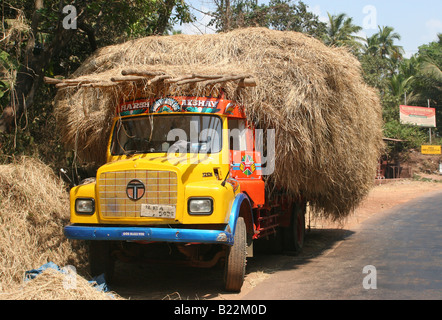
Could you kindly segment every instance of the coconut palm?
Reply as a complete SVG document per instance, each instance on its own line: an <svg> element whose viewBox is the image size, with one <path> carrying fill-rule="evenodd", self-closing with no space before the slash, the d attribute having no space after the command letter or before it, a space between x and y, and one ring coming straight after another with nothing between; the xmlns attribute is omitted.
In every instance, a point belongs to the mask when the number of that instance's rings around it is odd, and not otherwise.
<svg viewBox="0 0 442 320"><path fill-rule="evenodd" d="M437 65L435 61L428 57L424 57L422 60L421 67L420 69L422 73L430 78L431 78L440 83L442 83L442 72L441 68Z"/></svg>
<svg viewBox="0 0 442 320"><path fill-rule="evenodd" d="M419 71L417 74L417 92L418 90L424 100L429 99L435 104L440 106L442 101L442 34L438 33L438 41L431 42L430 44L421 46L419 48Z"/></svg>
<svg viewBox="0 0 442 320"><path fill-rule="evenodd" d="M364 53L367 55L370 55L374 57L379 57L379 58L388 62L388 66L387 69L389 74L395 73L403 58L404 51L402 47L395 44L395 41L401 39L400 35L394 31L393 27L383 26L385 27L378 26L379 30L380 31L365 39Z"/></svg>
<svg viewBox="0 0 442 320"><path fill-rule="evenodd" d="M363 28L354 24L353 23L353 18L349 17L343 13L336 15L327 14L329 19L326 33L324 37L324 43L330 46L346 46L351 48L355 52L361 48L362 48L362 42L363 38L356 35Z"/></svg>
<svg viewBox="0 0 442 320"><path fill-rule="evenodd" d="M414 79L414 76L410 76L408 77L400 73L399 74L395 74L391 76L388 80L388 86L390 90L391 95L399 100L404 99L409 102L414 101L419 97L416 97L414 92L411 89L411 85Z"/></svg>
<svg viewBox="0 0 442 320"><path fill-rule="evenodd" d="M378 26L379 32L372 36L376 38L378 50L378 54L383 58L387 57L395 59L400 59L402 56L404 51L402 47L394 44L395 40L400 41L401 37L398 33L394 32L394 28L387 26Z"/></svg>
<svg viewBox="0 0 442 320"><path fill-rule="evenodd" d="M375 34L370 37L365 38L364 53L373 56L380 56L379 51L379 44L377 34Z"/></svg>

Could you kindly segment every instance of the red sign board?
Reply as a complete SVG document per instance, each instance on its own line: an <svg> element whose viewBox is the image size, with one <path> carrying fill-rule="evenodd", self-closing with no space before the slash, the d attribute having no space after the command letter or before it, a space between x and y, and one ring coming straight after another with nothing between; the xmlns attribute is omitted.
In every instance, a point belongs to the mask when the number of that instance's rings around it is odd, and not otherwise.
<svg viewBox="0 0 442 320"><path fill-rule="evenodd" d="M431 108L412 106L408 106L400 105L400 119L401 123L414 125L424 127L436 127L436 113L435 108Z"/></svg>

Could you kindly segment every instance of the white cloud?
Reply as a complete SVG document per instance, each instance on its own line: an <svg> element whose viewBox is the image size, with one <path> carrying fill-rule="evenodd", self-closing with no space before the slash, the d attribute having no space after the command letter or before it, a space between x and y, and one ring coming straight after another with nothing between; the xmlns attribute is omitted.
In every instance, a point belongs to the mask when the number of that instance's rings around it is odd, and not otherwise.
<svg viewBox="0 0 442 320"><path fill-rule="evenodd" d="M429 42L434 41L437 39L437 35L438 33L442 33L442 20L434 19L429 19L431 20L427 20L425 24L426 28L426 33L422 36L422 40L426 42Z"/></svg>
<svg viewBox="0 0 442 320"><path fill-rule="evenodd" d="M314 5L316 6L309 7L309 11L318 16L320 21L328 24L329 20L327 15L322 15L321 9L320 5Z"/></svg>

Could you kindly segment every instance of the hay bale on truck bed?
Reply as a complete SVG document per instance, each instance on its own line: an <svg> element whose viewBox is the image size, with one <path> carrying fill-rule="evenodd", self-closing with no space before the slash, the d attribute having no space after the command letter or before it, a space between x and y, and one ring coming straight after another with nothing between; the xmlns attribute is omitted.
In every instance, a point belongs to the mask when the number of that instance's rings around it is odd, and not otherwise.
<svg viewBox="0 0 442 320"><path fill-rule="evenodd" d="M205 35L180 35L142 38L118 45L102 48L93 55L74 73L71 85L65 82L57 85L60 89L56 97L56 107L60 128L66 143L77 150L80 157L87 161L103 163L111 119L120 100L135 93L149 97L181 94L194 95L208 95L218 90L222 85L228 99L233 99L245 106L248 116L259 128L276 130L276 170L266 181L295 194L302 192L317 211L334 220L346 217L364 197L372 186L379 154L382 144L382 129L381 108L377 93L362 81L360 63L344 48L329 48L317 40L295 32L274 31L262 28L239 29L228 33ZM203 81L187 83L177 79L189 74L218 75L244 74L241 80L209 85ZM128 69L148 71L161 71L164 79L132 77L132 81L120 81ZM257 86L249 88L237 85L245 79L255 79Z"/></svg>

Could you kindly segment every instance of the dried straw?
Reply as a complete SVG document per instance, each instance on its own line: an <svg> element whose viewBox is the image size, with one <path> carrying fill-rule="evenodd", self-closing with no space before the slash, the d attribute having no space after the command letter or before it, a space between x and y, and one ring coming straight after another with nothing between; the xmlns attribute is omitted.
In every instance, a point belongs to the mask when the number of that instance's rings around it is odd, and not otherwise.
<svg viewBox="0 0 442 320"><path fill-rule="evenodd" d="M5 300L123 300L120 296L112 292L105 292L97 290L92 284L82 277L76 274L68 275L62 273L54 269L49 268L33 279L25 282L19 285L15 285L6 293L0 293L0 299Z"/></svg>
<svg viewBox="0 0 442 320"><path fill-rule="evenodd" d="M336 220L347 216L369 191L374 179L377 161L382 145L382 131L381 108L377 93L362 81L360 63L346 49L326 47L319 41L296 32L282 32L259 28L252 28L212 35L182 35L144 38L100 49L92 56L73 74L73 78L108 83L112 77L122 77L122 70L131 69L149 71L160 71L175 79L193 73L209 75L247 74L257 80L257 86L252 88L241 88L235 80L222 85L228 97L246 106L249 118L259 127L276 129L276 170L267 180L268 184L284 188L294 195L301 193L311 202L317 213ZM77 151L80 158L100 164L105 161L105 151L112 118L116 106L120 100L140 95L149 98L176 94L205 95L216 92L221 84L205 87L200 82L180 85L175 82L159 81L147 86L147 81L129 82L119 82L112 86L94 87L66 87L59 90L56 99L56 109L60 128L65 142Z"/></svg>
<svg viewBox="0 0 442 320"><path fill-rule="evenodd" d="M64 237L63 228L69 221L69 199L63 182L55 176L52 170L40 161L32 158L22 158L9 165L0 165L0 292L9 291L13 286L22 282L25 271L33 269L51 261L60 265L72 264L78 268L83 262L79 257L84 254L84 250L75 250L71 242Z"/></svg>

